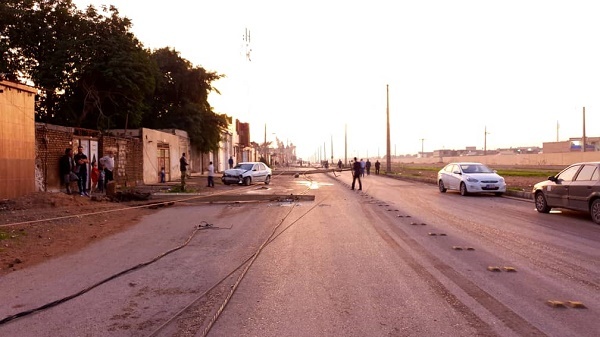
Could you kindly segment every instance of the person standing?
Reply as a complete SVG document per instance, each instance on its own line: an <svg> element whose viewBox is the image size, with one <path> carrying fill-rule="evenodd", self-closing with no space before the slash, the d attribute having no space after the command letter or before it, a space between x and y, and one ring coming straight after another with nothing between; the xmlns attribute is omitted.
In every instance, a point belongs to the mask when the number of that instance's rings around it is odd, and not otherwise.
<svg viewBox="0 0 600 337"><path fill-rule="evenodd" d="M181 179L181 183L182 189L184 192L185 188L185 184L187 172L187 166L189 165L187 161L186 155L187 154L183 153L181 158L180 159L180 165Z"/></svg>
<svg viewBox="0 0 600 337"><path fill-rule="evenodd" d="M61 177L66 188L66 193L71 195L71 190L70 185L73 180L72 175L75 166L74 162L72 150L71 148L65 148L65 154L60 158L59 163L59 168Z"/></svg>
<svg viewBox="0 0 600 337"><path fill-rule="evenodd" d="M375 174L378 175L380 174L380 165L381 165L379 161L377 160L375 164Z"/></svg>
<svg viewBox="0 0 600 337"><path fill-rule="evenodd" d="M356 157L354 157L353 170L353 177L352 188L350 189L354 190L355 188L355 183L358 178L359 185L359 189L357 190L362 190L362 184L360 176L361 174L361 163L359 162L358 161Z"/></svg>
<svg viewBox="0 0 600 337"><path fill-rule="evenodd" d="M105 156L100 159L100 163L101 165L104 169L104 174L105 176L103 188L106 192L108 183L114 179L113 173L115 164L114 159L113 153L114 152L110 151Z"/></svg>
<svg viewBox="0 0 600 337"><path fill-rule="evenodd" d="M90 177L91 175L92 186L91 184L90 192L93 193L97 190L97 187L99 182L100 172L95 161L93 161L91 166L92 166L91 172Z"/></svg>
<svg viewBox="0 0 600 337"><path fill-rule="evenodd" d="M365 164L364 159L361 158L360 162L361 172L361 176L363 177L365 176L366 162Z"/></svg>
<svg viewBox="0 0 600 337"><path fill-rule="evenodd" d="M228 161L229 167L231 170L233 167L234 161L231 155Z"/></svg>
<svg viewBox="0 0 600 337"><path fill-rule="evenodd" d="M342 170L340 169L342 169L342 164L343 166L341 159L339 159L338 164L338 169Z"/></svg>
<svg viewBox="0 0 600 337"><path fill-rule="evenodd" d="M83 152L83 147L80 145L78 148L78 153L74 157L75 165L75 171L78 176L78 187L80 196L90 196L87 192L87 181L88 183L87 166L89 162L87 156Z"/></svg>
<svg viewBox="0 0 600 337"><path fill-rule="evenodd" d="M366 164L366 171L367 175L370 175L371 163L369 159L367 159Z"/></svg>
<svg viewBox="0 0 600 337"><path fill-rule="evenodd" d="M208 169L208 183L207 187L211 187L214 188L214 168L212 160L209 164Z"/></svg>

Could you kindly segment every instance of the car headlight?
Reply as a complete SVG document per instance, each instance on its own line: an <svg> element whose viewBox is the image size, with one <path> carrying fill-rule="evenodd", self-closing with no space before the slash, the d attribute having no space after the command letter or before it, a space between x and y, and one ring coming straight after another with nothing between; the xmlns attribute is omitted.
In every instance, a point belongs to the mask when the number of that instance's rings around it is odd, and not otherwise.
<svg viewBox="0 0 600 337"><path fill-rule="evenodd" d="M504 183L505 181L505 179L501 177L499 179L500 183Z"/></svg>
<svg viewBox="0 0 600 337"><path fill-rule="evenodd" d="M478 180L472 177L468 177L465 179L469 182L474 183L478 182Z"/></svg>

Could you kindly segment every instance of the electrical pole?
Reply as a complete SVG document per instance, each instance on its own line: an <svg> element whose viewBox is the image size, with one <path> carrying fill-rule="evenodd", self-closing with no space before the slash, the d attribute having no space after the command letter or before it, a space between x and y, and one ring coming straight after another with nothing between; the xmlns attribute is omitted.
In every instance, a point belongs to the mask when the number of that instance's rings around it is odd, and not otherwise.
<svg viewBox="0 0 600 337"><path fill-rule="evenodd" d="M347 164L347 124L345 124L345 161L344 165L347 166L348 162Z"/></svg>
<svg viewBox="0 0 600 337"><path fill-rule="evenodd" d="M585 107L583 107L583 129L582 146L582 151L585 152L586 152L586 128L585 121L586 123L585 112Z"/></svg>
<svg viewBox="0 0 600 337"><path fill-rule="evenodd" d="M333 139L332 135L330 135L331 139L331 161L332 165L334 162L333 159L334 161L333 156L334 158L333 151Z"/></svg>
<svg viewBox="0 0 600 337"><path fill-rule="evenodd" d="M388 175L391 171L391 151L390 130L390 126L389 105L389 85L386 84L386 105L387 127L387 132L386 147L387 145L386 155L387 159L386 172Z"/></svg>
<svg viewBox="0 0 600 337"><path fill-rule="evenodd" d="M556 142L560 141L559 140L559 122L557 119L556 130Z"/></svg>
<svg viewBox="0 0 600 337"><path fill-rule="evenodd" d="M487 151L487 136L489 133L487 131L487 126L485 126L484 129L484 156L486 155Z"/></svg>
<svg viewBox="0 0 600 337"><path fill-rule="evenodd" d="M421 158L425 157L424 156L424 140L426 139L422 138L420 139L422 144L420 145L422 145L421 152Z"/></svg>

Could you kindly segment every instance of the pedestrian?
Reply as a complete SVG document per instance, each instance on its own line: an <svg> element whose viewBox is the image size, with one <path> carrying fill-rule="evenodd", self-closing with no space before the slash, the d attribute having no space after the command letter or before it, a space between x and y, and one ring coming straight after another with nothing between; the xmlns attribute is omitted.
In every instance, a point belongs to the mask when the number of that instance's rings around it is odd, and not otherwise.
<svg viewBox="0 0 600 337"><path fill-rule="evenodd" d="M362 190L362 184L360 176L361 176L361 163L359 162L358 161L356 157L354 157L353 168L352 172L353 172L352 190L356 189L355 188L355 183L358 178L359 185L359 189L357 190Z"/></svg>
<svg viewBox="0 0 600 337"><path fill-rule="evenodd" d="M72 150L71 148L65 148L65 154L61 157L59 161L59 165L60 175L64 185L65 185L67 194L71 194L71 187L70 189L71 182L78 180L78 178L73 171L75 167L74 162Z"/></svg>
<svg viewBox="0 0 600 337"><path fill-rule="evenodd" d="M360 163L361 171L360 169L361 173L362 178L363 177L365 176L366 162L365 164L364 159L361 158Z"/></svg>
<svg viewBox="0 0 600 337"><path fill-rule="evenodd" d="M106 176L103 165L100 163L98 168L99 172L98 181L98 192L103 193L104 193L105 189L105 184Z"/></svg>
<svg viewBox="0 0 600 337"><path fill-rule="evenodd" d="M367 175L370 175L371 163L369 159L367 159L366 164L366 171Z"/></svg>
<svg viewBox="0 0 600 337"><path fill-rule="evenodd" d="M231 170L233 167L234 161L232 156L231 155L228 161L229 167Z"/></svg>
<svg viewBox="0 0 600 337"><path fill-rule="evenodd" d="M90 191L92 194L95 190L96 191L98 185L100 172L97 166L97 163L94 161L91 166L92 166L90 176L92 183L92 185Z"/></svg>
<svg viewBox="0 0 600 337"><path fill-rule="evenodd" d="M83 147L80 145L78 148L78 153L74 155L75 167L75 171L78 177L78 187L80 196L90 196L87 192L88 175L87 171L89 170L87 168L89 161L87 157L83 152Z"/></svg>
<svg viewBox="0 0 600 337"><path fill-rule="evenodd" d="M380 174L380 165L381 165L379 161L377 160L375 164L375 174L378 175Z"/></svg>
<svg viewBox="0 0 600 337"><path fill-rule="evenodd" d="M187 154L183 153L181 158L180 159L180 165L181 179L181 183L182 189L184 192L185 188L185 184L187 172L187 166L189 165L187 161L186 155Z"/></svg>
<svg viewBox="0 0 600 337"><path fill-rule="evenodd" d="M105 176L103 190L107 191L107 186L109 182L114 180L114 176L113 173L115 165L114 156L112 151L108 151L106 155L100 159L100 164L104 169Z"/></svg>
<svg viewBox="0 0 600 337"><path fill-rule="evenodd" d="M207 187L211 187L214 188L214 168L212 160L209 164L208 169L208 183Z"/></svg>
<svg viewBox="0 0 600 337"><path fill-rule="evenodd" d="M166 172L164 167L161 167L160 176L160 181L161 183L165 183L166 179Z"/></svg>
<svg viewBox="0 0 600 337"><path fill-rule="evenodd" d="M341 171L342 168L342 164L343 166L341 159L339 159L338 163L338 167Z"/></svg>

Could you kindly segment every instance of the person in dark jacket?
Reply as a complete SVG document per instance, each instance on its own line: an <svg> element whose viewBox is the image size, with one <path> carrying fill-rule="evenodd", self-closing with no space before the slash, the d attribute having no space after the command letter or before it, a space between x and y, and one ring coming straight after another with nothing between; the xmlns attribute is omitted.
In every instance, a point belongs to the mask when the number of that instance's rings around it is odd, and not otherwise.
<svg viewBox="0 0 600 337"><path fill-rule="evenodd" d="M71 194L70 184L72 180L71 178L71 174L74 168L74 162L72 150L71 148L65 148L65 154L60 158L59 163L59 169L61 178L66 188L66 193Z"/></svg>
<svg viewBox="0 0 600 337"><path fill-rule="evenodd" d="M358 178L359 185L359 189L357 190L362 190L362 184L360 176L361 176L361 168L362 170L361 163L356 159L358 158L354 157L353 168L353 177L352 188L350 189L354 190L355 188L355 183Z"/></svg>
<svg viewBox="0 0 600 337"><path fill-rule="evenodd" d="M78 148L78 153L74 157L75 167L75 171L78 177L78 187L80 196L84 196L88 197L90 196L87 191L88 178L87 167L89 163L88 157L83 153L83 146L79 145Z"/></svg>
<svg viewBox="0 0 600 337"><path fill-rule="evenodd" d="M367 175L370 175L371 163L369 159L367 159L366 164L366 171Z"/></svg>

